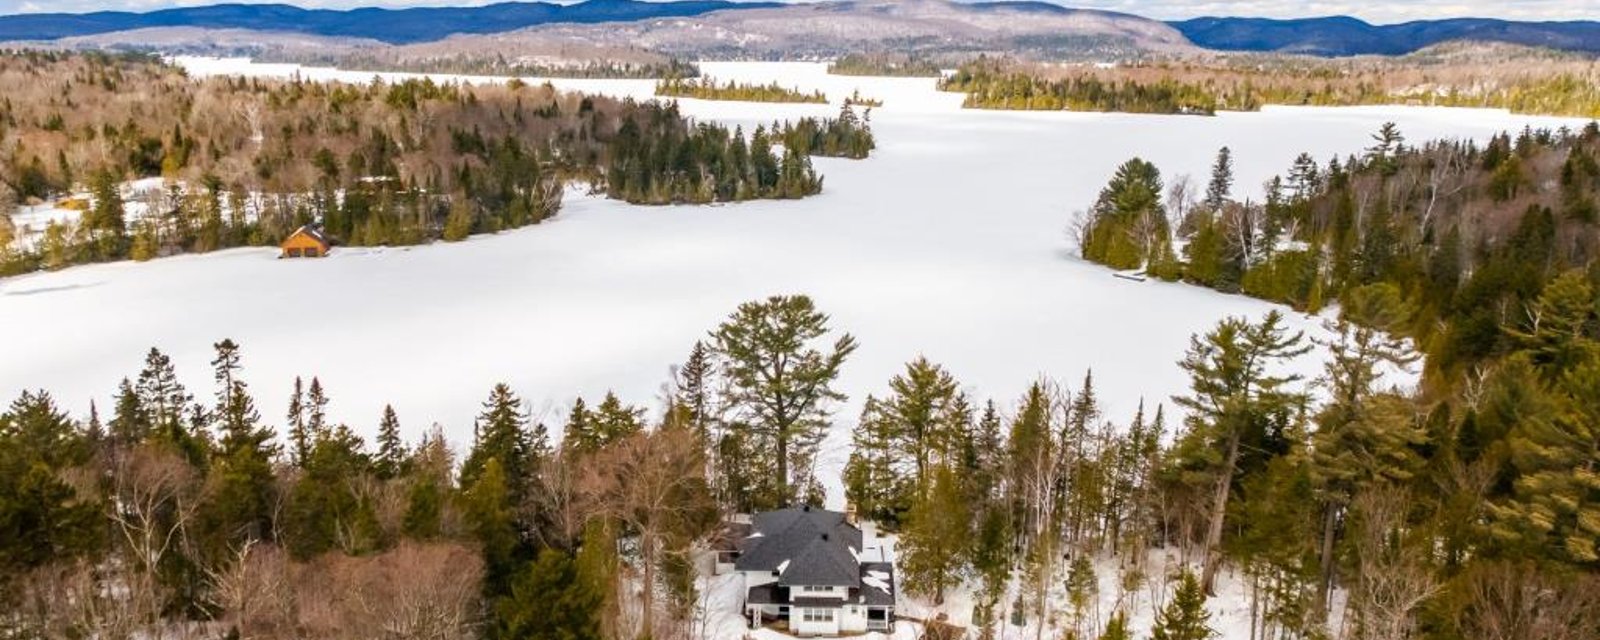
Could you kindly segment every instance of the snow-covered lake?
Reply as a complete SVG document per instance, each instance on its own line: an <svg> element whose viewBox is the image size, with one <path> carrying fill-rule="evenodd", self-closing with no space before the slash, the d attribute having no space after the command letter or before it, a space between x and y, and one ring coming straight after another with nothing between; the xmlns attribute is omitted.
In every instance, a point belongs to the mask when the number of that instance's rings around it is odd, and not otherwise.
<svg viewBox="0 0 1600 640"><path fill-rule="evenodd" d="M105 413L120 378L138 373L144 352L154 345L174 357L191 392L209 398L211 344L228 337L242 344L247 376L267 421L279 421L294 376L319 376L332 397L332 417L371 434L384 404L393 402L410 436L437 422L459 447L470 443L473 417L494 382L508 381L555 430L575 396L594 399L608 391L654 409L671 365L741 302L779 293L807 293L862 345L847 365L840 384L850 395L826 463L839 466L860 401L919 354L946 365L978 399L996 398L1007 408L1029 382L1045 374L1075 386L1090 367L1111 418L1124 422L1142 398L1152 405L1184 391L1186 379L1176 365L1191 336L1229 315L1261 316L1271 305L1176 284L1128 282L1073 257L1064 235L1072 211L1086 207L1117 165L1135 155L1155 162L1165 173L1204 176L1218 147L1233 148L1239 187L1250 192L1304 150L1319 157L1359 152L1382 122L1394 120L1412 142L1441 137L1485 138L1502 130L1573 123L1492 111L1415 108L1278 109L1208 118L1094 114L961 111L959 95L935 92L932 80L833 77L821 65L794 63L716 63L703 65L710 76L823 89L837 102L855 89L886 102L871 115L881 148L869 161L816 160L827 181L824 195L800 201L648 209L574 194L556 219L544 225L460 243L401 249L342 249L323 261L278 261L274 249L246 249L152 261L91 266L0 281L0 396L9 399L25 388L45 388L80 415L94 399ZM751 125L803 115L832 115L838 107L685 101L684 111L696 117ZM374 74L192 59L182 61L194 74L237 73L366 81ZM648 98L651 81L557 81L560 87ZM1313 375L1320 363L1308 356L1297 367ZM1315 331L1318 320L1294 316L1299 326ZM843 501L834 477L832 501Z"/></svg>

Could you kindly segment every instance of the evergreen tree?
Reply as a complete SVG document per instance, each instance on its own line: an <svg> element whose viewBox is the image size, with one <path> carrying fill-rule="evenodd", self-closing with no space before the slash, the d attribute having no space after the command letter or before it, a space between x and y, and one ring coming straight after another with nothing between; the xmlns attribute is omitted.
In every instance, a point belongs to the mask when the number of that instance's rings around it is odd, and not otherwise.
<svg viewBox="0 0 1600 640"><path fill-rule="evenodd" d="M1161 200L1163 188L1159 170L1154 165L1135 157L1119 166L1109 183L1101 191L1089 212L1089 218L1083 230L1081 252L1084 258L1117 269L1139 268L1168 251L1170 235L1165 208Z"/></svg>
<svg viewBox="0 0 1600 640"><path fill-rule="evenodd" d="M555 549L545 549L539 553L537 560L519 573L509 595L495 602L495 622L489 636L498 640L602 640L599 612L604 598L582 575L582 569L574 559Z"/></svg>
<svg viewBox="0 0 1600 640"><path fill-rule="evenodd" d="M1600 359L1591 359L1563 376L1556 387L1557 413L1549 418L1535 413L1517 422L1509 437L1511 462L1517 474L1511 497L1490 507L1496 522L1492 531L1503 539L1525 542L1533 550L1545 550L1552 556L1589 568L1600 567L1600 484L1595 481L1595 470L1600 468L1600 402Z"/></svg>
<svg viewBox="0 0 1600 640"><path fill-rule="evenodd" d="M1226 146L1221 148L1218 152L1212 168L1211 175L1203 201L1206 210L1213 213L1220 212L1225 204L1229 200L1234 181L1233 163L1230 149Z"/></svg>
<svg viewBox="0 0 1600 640"><path fill-rule="evenodd" d="M464 483L461 498L462 519L467 529L479 545L485 568L485 592L492 595L505 594L510 587L510 583L519 568L519 553L522 542L516 515L517 500L510 485L510 477L505 472L498 457L489 457L483 464L470 483Z"/></svg>
<svg viewBox="0 0 1600 640"><path fill-rule="evenodd" d="M942 465L931 472L930 485L923 496L914 499L900 541L898 561L903 583L911 594L932 596L935 606L943 603L947 589L959 583L968 557L966 550L971 541L972 504L963 493L959 479L949 467Z"/></svg>
<svg viewBox="0 0 1600 640"><path fill-rule="evenodd" d="M812 300L805 296L775 296L762 301L746 303L712 333L713 348L723 363L731 404L744 416L752 439L770 447L775 459L775 484L780 504L791 504L800 495L796 490L810 484L808 465L827 429L830 402L843 400L845 396L831 386L845 360L857 348L854 339L847 334L837 338L826 352L813 346L828 333L828 316L816 310Z"/></svg>
<svg viewBox="0 0 1600 640"><path fill-rule="evenodd" d="M132 382L124 377L119 386L113 416L110 422L110 434L113 442L122 448L143 442L150 437L152 428L149 416Z"/></svg>
<svg viewBox="0 0 1600 640"><path fill-rule="evenodd" d="M1268 437L1285 423L1296 420L1304 400L1302 395L1288 388L1299 376L1271 374L1283 362L1308 352L1301 333L1289 334L1278 311L1271 311L1256 325L1242 318L1227 318L1203 337L1195 336L1184 359L1178 364L1191 375L1191 395L1175 398L1176 403L1188 410L1186 442L1180 444L1178 465L1194 468L1200 476L1213 485L1205 547L1207 555L1202 581L1209 589L1221 561L1220 552L1227 507L1244 452L1269 452Z"/></svg>
<svg viewBox="0 0 1600 640"><path fill-rule="evenodd" d="M386 480L396 478L402 473L407 454L404 444L400 436L400 424L396 413L392 405L386 405L379 426L377 439L378 449L374 462L374 469L378 478Z"/></svg>
<svg viewBox="0 0 1600 640"><path fill-rule="evenodd" d="M259 424L260 419L245 382L239 377L241 366L238 346L229 339L215 345L216 357L212 362L217 386L216 401L211 415L221 435L214 464L218 487L209 505L210 511L208 521L216 551L247 541L268 539L272 531L274 483L271 461L275 452L270 429Z"/></svg>
<svg viewBox="0 0 1600 640"><path fill-rule="evenodd" d="M67 416L57 408L48 393L24 391L0 417L0 574L9 578L55 562L88 555L97 548L104 530L98 505L91 495L82 495L58 474L89 462L88 444Z"/></svg>
<svg viewBox="0 0 1600 640"><path fill-rule="evenodd" d="M460 483L463 488L474 486L478 481L478 477L492 460L498 460L503 482L512 495L520 496L531 476L529 463L533 447L525 427L527 422L521 401L506 384L501 383L494 386L476 421L474 446L464 462L460 472Z"/></svg>
<svg viewBox="0 0 1600 640"><path fill-rule="evenodd" d="M286 424L289 434L291 448L292 464L303 469L309 458L313 441L312 433L307 429L305 415L305 397L301 378L297 376L292 391L286 416Z"/></svg>
<svg viewBox="0 0 1600 640"><path fill-rule="evenodd" d="M1157 615L1152 632L1153 640L1206 640L1216 634L1208 625L1210 614L1205 608L1205 595L1200 583L1192 573L1185 570L1179 578L1177 587L1165 608Z"/></svg>

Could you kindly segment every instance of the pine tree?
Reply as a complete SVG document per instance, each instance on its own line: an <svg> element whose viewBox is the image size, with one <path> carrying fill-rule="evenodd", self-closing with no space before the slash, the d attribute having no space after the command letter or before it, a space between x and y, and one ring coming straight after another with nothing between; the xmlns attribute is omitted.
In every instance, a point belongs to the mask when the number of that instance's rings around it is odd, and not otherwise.
<svg viewBox="0 0 1600 640"><path fill-rule="evenodd" d="M500 640L602 640L600 612L604 597L584 575L579 563L558 550L546 549L539 553L537 560L519 573L508 596L495 602L495 626L490 631L490 637Z"/></svg>
<svg viewBox="0 0 1600 640"><path fill-rule="evenodd" d="M1081 254L1085 259L1117 269L1131 269L1144 266L1169 249L1170 232L1168 228L1166 211L1161 199L1163 190L1160 172L1153 164L1138 158L1133 158L1119 166L1112 178L1100 192L1089 212L1089 219L1083 232Z"/></svg>
<svg viewBox="0 0 1600 640"><path fill-rule="evenodd" d="M949 467L941 465L931 473L930 486L922 497L914 498L899 545L899 568L908 592L932 597L935 605L943 604L946 589L959 583L968 556L966 550L971 538L972 504L963 493L960 481Z"/></svg>
<svg viewBox="0 0 1600 640"><path fill-rule="evenodd" d="M309 458L313 439L311 434L306 427L304 390L301 378L296 376L286 415L286 424L289 434L292 458L291 462L297 467L304 468L306 463Z"/></svg>
<svg viewBox="0 0 1600 640"><path fill-rule="evenodd" d="M1204 197L1203 204L1206 210L1214 214L1221 211L1223 207L1229 200L1234 181L1233 163L1230 149L1225 146L1219 150L1212 168L1211 177Z"/></svg>
<svg viewBox="0 0 1600 640"><path fill-rule="evenodd" d="M132 382L124 377L119 386L112 418L109 425L112 440L120 446L126 447L141 443L150 437L152 427L148 415Z"/></svg>
<svg viewBox="0 0 1600 640"><path fill-rule="evenodd" d="M1320 553L1322 569L1321 595L1324 603L1334 584L1336 538L1353 495L1376 482L1408 482L1422 463L1417 450L1427 438L1414 416L1419 412L1403 398L1388 394L1377 396L1377 386L1386 368L1404 369L1417 359L1408 342L1387 332L1398 331L1409 312L1393 285L1379 284L1350 290L1339 320L1327 327L1337 338L1326 344L1330 355L1324 381L1331 398L1317 417L1318 429L1312 438L1311 471L1324 504Z"/></svg>
<svg viewBox="0 0 1600 640"><path fill-rule="evenodd" d="M525 428L527 422L522 403L505 383L501 383L494 386L475 423L475 439L473 448L462 465L460 476L461 487L472 486L491 460L498 461L503 482L513 496L521 496L531 478L529 464L532 446Z"/></svg>
<svg viewBox="0 0 1600 640"><path fill-rule="evenodd" d="M1154 640L1206 640L1216 634L1208 625L1210 614L1205 608L1205 595L1200 583L1192 573L1184 571L1178 580L1178 585L1166 607L1157 615L1152 634Z"/></svg>
<svg viewBox="0 0 1600 640"><path fill-rule="evenodd" d="M462 518L467 529L478 543L485 567L485 591L492 594L504 593L518 568L518 552L521 541L516 514L517 499L512 491L511 480L497 456L486 459L470 482L464 482L461 497Z"/></svg>
<svg viewBox="0 0 1600 640"><path fill-rule="evenodd" d="M177 379L176 372L170 358L153 347L146 356L145 365L137 380L136 389L141 405L146 411L152 427L160 437L172 443L181 445L190 441L192 435L183 424L193 399Z"/></svg>
<svg viewBox="0 0 1600 640"><path fill-rule="evenodd" d="M395 478L401 475L407 455L404 444L400 436L400 426L398 417L392 405L386 405L379 426L377 439L378 451L374 461L374 469L378 478L386 480Z"/></svg>
<svg viewBox="0 0 1600 640"><path fill-rule="evenodd" d="M1526 419L1518 421L1509 438L1511 461L1517 473L1512 497L1491 507L1496 522L1495 532L1503 538L1521 539L1535 549L1545 549L1552 555L1591 569L1600 565L1600 482L1596 481L1595 470L1600 468L1600 402L1600 359L1592 359L1563 376L1556 389L1562 404L1553 419Z"/></svg>
<svg viewBox="0 0 1600 640"><path fill-rule="evenodd" d="M327 422L326 412L329 401L318 377L313 377L306 395L305 418L305 429L313 440L324 437L327 433L331 426Z"/></svg>
<svg viewBox="0 0 1600 640"><path fill-rule="evenodd" d="M564 452L575 453L592 453L600 449L600 436L594 424L593 414L588 408L583 398L579 397L575 400L572 408L569 413L566 426L563 432L563 439L562 448Z"/></svg>
<svg viewBox="0 0 1600 640"><path fill-rule="evenodd" d="M955 455L958 434L964 430L970 418L964 411L965 405L956 381L947 371L922 356L906 365L905 371L889 380L890 394L875 405L881 413L878 419L885 430L892 449L892 455L900 461L910 461L912 474L908 484L920 494L926 493L934 466L951 462Z"/></svg>
<svg viewBox="0 0 1600 640"><path fill-rule="evenodd" d="M705 442L710 442L713 429L713 377L715 373L710 351L703 341L696 341L690 353L689 357L677 371L675 377L675 402L687 411L690 424L698 436Z"/></svg>
<svg viewBox="0 0 1600 640"><path fill-rule="evenodd" d="M836 339L826 352L813 345L828 334L828 316L816 310L812 300L805 296L775 296L762 301L746 303L712 333L713 348L724 364L724 374L730 386L728 399L743 416L752 437L773 452L776 463L774 483L777 489L779 504L792 504L799 496L797 489L810 484L807 463L812 459L829 423L829 403L843 400L846 396L832 387L845 360L857 348L854 339L847 334Z"/></svg>
<svg viewBox="0 0 1600 640"><path fill-rule="evenodd" d="M1106 624L1105 628L1099 636L1098 640L1134 640L1133 634L1127 625L1126 614L1120 610L1113 614Z"/></svg>
<svg viewBox="0 0 1600 640"><path fill-rule="evenodd" d="M266 539L272 533L274 478L271 463L275 450L271 442L272 431L262 425L246 384L240 377L241 364L238 346L229 339L215 345L216 357L212 362L217 386L216 401L211 415L221 435L215 464L219 487L210 505L210 529L216 537L213 542L225 547L247 541Z"/></svg>
<svg viewBox="0 0 1600 640"><path fill-rule="evenodd" d="M1180 450L1190 452L1191 459L1178 462L1200 469L1214 487L1205 544L1206 562L1201 581L1210 589L1221 560L1221 545L1227 508L1243 452L1266 450L1264 439L1271 426L1295 419L1304 401L1302 394L1286 388L1300 378L1293 375L1273 375L1281 363L1306 353L1310 347L1302 344L1303 333L1289 334L1278 311L1271 311L1256 325L1242 318L1227 318L1204 336L1192 336L1190 348L1179 366L1191 375L1191 395L1175 398L1176 403L1188 410L1186 440L1192 441Z"/></svg>
<svg viewBox="0 0 1600 640"><path fill-rule="evenodd" d="M594 444L597 451L643 431L644 409L626 406L613 393L608 391L602 402L590 416L591 430L596 439Z"/></svg>

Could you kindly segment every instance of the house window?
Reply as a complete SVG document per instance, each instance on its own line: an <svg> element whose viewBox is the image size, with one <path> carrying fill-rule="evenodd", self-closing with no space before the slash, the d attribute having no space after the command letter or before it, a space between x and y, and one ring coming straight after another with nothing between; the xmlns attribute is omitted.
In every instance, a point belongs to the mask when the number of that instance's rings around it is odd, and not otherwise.
<svg viewBox="0 0 1600 640"><path fill-rule="evenodd" d="M317 248L307 248L304 252L304 256L309 258L313 258L318 257L319 251Z"/></svg>
<svg viewBox="0 0 1600 640"><path fill-rule="evenodd" d="M298 258L302 256L302 250L298 248L291 248L287 250L288 257L293 258Z"/></svg>
<svg viewBox="0 0 1600 640"><path fill-rule="evenodd" d="M801 591L809 593L832 593L832 587L826 586L803 586Z"/></svg>
<svg viewBox="0 0 1600 640"><path fill-rule="evenodd" d="M804 609L803 618L803 622L832 622L834 619L834 612L832 609L820 608L810 608Z"/></svg>

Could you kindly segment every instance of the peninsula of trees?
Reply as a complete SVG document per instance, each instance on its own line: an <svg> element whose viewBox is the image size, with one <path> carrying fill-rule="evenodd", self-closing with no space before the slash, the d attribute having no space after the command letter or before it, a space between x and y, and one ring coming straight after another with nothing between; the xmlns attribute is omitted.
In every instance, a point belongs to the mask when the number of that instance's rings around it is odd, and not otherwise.
<svg viewBox="0 0 1600 640"><path fill-rule="evenodd" d="M763 85L728 81L721 84L711 77L689 78L672 77L658 81L654 95L665 97L676 97L712 100L781 103L811 103L824 104L828 102L826 95L820 91L803 92L795 88L785 88L775 82Z"/></svg>
<svg viewBox="0 0 1600 640"><path fill-rule="evenodd" d="M903 54L881 53L859 54L846 54L828 65L827 72L834 75L890 77L926 77L935 78L941 75L940 66L931 61L913 55Z"/></svg>
<svg viewBox="0 0 1600 640"><path fill-rule="evenodd" d="M768 143L715 124L688 122L673 105L570 94L517 81L483 86L440 84L425 80L360 85L230 78L196 80L152 57L24 52L0 56L0 276L107 259L140 258L275 243L302 224L318 221L338 244L400 246L538 224L558 212L564 183L573 179L611 187L606 195L635 202L702 202L804 197L822 189L807 153L847 147L857 154L863 130L806 123L790 127L820 133L819 144L788 145L780 158ZM16 229L9 218L16 207L81 191L88 192L81 221L38 229ZM125 192L124 186L143 177L161 179L141 192ZM38 236L28 244L13 241L26 235Z"/></svg>

